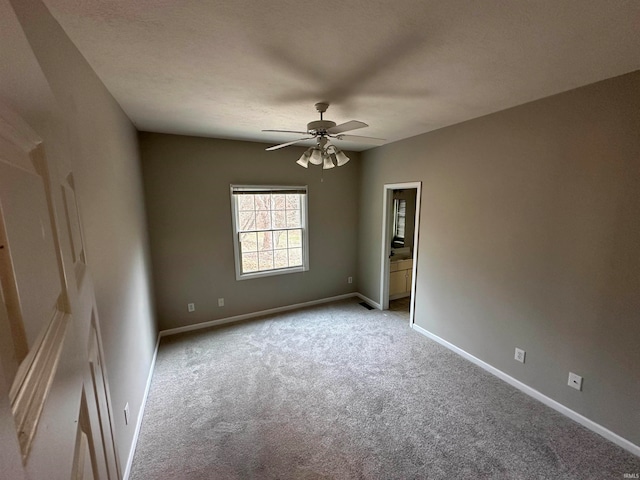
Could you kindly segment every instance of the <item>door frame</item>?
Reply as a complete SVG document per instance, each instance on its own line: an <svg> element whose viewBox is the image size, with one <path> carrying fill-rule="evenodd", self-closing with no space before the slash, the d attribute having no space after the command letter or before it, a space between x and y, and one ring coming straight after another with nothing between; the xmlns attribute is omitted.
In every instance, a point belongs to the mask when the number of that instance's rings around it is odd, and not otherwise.
<svg viewBox="0 0 640 480"><path fill-rule="evenodd" d="M419 234L421 191L422 182L409 182L384 184L383 189L383 200L381 260L380 279L380 304L382 310L389 310L389 285L390 263L389 257L391 250L391 242L393 215L393 191L404 189L416 189L416 206L414 228L413 258L412 277L410 308L410 315L409 322L411 327L414 323L418 257L419 247Z"/></svg>

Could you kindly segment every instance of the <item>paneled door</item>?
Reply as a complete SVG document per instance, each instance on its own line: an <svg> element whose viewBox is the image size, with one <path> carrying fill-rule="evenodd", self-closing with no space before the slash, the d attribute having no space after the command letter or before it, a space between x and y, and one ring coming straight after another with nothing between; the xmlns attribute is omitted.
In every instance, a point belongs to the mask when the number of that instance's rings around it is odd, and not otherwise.
<svg viewBox="0 0 640 480"><path fill-rule="evenodd" d="M0 104L0 381L1 405L9 405L10 409L0 409L0 415L12 416L14 422L2 417L2 440L12 437L5 429L13 422L15 450L20 456L19 462L12 461L12 476L31 478L72 478L117 479L121 477L114 442L108 386L104 369L92 282L85 282L88 273L78 201L72 171L61 176L38 134L13 112ZM59 458L53 471L48 460L52 454Z"/></svg>

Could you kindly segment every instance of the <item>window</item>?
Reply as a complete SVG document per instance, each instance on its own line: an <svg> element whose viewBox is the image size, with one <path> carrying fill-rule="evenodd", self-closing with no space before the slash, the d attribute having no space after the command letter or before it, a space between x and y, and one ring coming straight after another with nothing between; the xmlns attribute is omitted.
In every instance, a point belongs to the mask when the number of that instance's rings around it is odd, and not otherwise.
<svg viewBox="0 0 640 480"><path fill-rule="evenodd" d="M393 242L394 246L404 246L405 229L406 217L406 200L402 199L394 199L394 235Z"/></svg>
<svg viewBox="0 0 640 480"><path fill-rule="evenodd" d="M288 187L284 186L253 186L231 185L231 196L236 274L237 280L263 276L308 271L307 197L307 186Z"/></svg>

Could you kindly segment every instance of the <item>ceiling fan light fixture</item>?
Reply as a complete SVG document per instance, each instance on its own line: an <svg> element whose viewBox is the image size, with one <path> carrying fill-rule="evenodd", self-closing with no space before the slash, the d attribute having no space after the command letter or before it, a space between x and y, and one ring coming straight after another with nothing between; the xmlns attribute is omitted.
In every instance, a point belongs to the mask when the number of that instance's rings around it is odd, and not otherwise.
<svg viewBox="0 0 640 480"><path fill-rule="evenodd" d="M337 149L335 154L338 167L345 165L350 160L341 150Z"/></svg>
<svg viewBox="0 0 640 480"><path fill-rule="evenodd" d="M305 168L308 168L311 151L310 153L311 148L307 150L302 154L302 155L297 161L296 163L301 166Z"/></svg>
<svg viewBox="0 0 640 480"><path fill-rule="evenodd" d="M315 147L316 148L312 148L312 152L309 159L310 163L314 164L315 165L319 165L323 164L323 156L322 152L319 148Z"/></svg>
<svg viewBox="0 0 640 480"><path fill-rule="evenodd" d="M385 140L377 138L346 134L345 132L368 127L366 123L355 120L348 121L338 125L332 121L324 119L323 115L329 107L329 103L321 102L315 105L316 109L320 114L320 120L313 121L307 124L307 131L283 130L262 130L266 132L274 132L304 134L304 137L291 141L268 147L267 151L275 150L306 141L315 139L316 145L308 149L296 162L304 168L308 168L309 164L322 165L323 169L329 169L343 166L351 160L338 148L330 142L330 139L335 140L361 141L366 143L383 144Z"/></svg>
<svg viewBox="0 0 640 480"><path fill-rule="evenodd" d="M323 170L334 168L335 166L331 157L331 155L327 154L325 154L323 158Z"/></svg>

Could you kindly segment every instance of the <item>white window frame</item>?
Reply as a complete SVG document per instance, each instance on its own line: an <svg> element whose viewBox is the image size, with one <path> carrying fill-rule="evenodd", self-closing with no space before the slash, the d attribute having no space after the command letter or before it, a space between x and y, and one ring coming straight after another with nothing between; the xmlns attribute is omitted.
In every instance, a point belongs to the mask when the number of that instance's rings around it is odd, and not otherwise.
<svg viewBox="0 0 640 480"><path fill-rule="evenodd" d="M239 185L231 184L230 189L233 239L234 249L236 280L242 280L309 271L309 266L308 201L308 186L256 185ZM302 244L302 265L300 266L254 272L242 273L242 267L240 254L241 250L240 246L238 226L238 212L237 195L233 194L238 191L261 193L271 192L304 191L301 200L300 210L301 216ZM279 229L271 229L274 231Z"/></svg>

